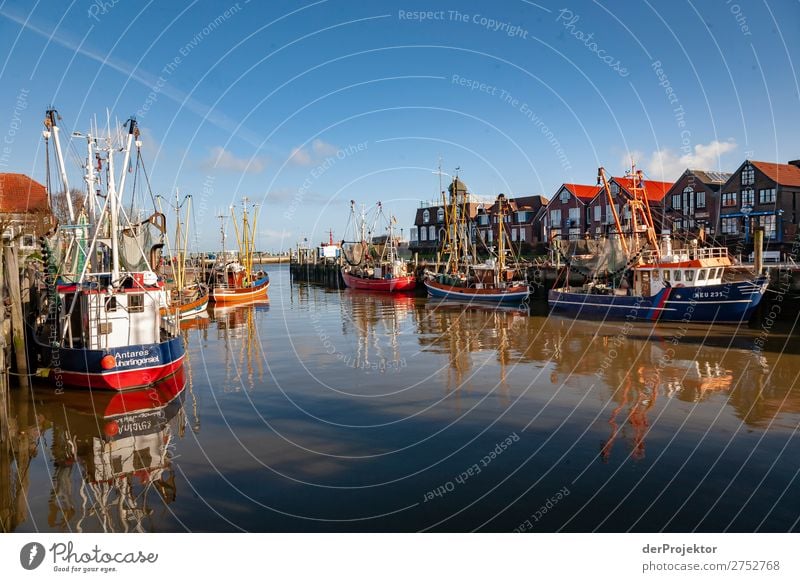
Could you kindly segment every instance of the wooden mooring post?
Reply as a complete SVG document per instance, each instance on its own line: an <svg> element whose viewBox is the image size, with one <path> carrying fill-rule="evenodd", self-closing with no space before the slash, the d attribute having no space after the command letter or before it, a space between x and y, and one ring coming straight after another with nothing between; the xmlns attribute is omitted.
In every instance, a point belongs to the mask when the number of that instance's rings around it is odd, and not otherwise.
<svg viewBox="0 0 800 582"><path fill-rule="evenodd" d="M14 353L20 388L28 389L29 385L26 334L20 285L20 273L18 265L17 247L4 243L3 254L5 269L5 275L9 297L11 304L11 327L12 345Z"/></svg>

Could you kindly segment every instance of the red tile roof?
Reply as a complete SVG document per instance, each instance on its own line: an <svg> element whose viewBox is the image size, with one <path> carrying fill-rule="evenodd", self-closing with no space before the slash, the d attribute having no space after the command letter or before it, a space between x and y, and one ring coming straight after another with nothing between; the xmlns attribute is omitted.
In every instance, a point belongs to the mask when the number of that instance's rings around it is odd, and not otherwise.
<svg viewBox="0 0 800 582"><path fill-rule="evenodd" d="M665 182L650 180L645 180L641 183L644 188L647 199L651 202L661 202L674 183L670 182ZM625 177L614 177L613 180L629 193L633 187L633 179L627 176Z"/></svg>
<svg viewBox="0 0 800 582"><path fill-rule="evenodd" d="M45 211L49 210L48 198L45 186L25 175L12 173L0 173L0 213L19 213Z"/></svg>
<svg viewBox="0 0 800 582"><path fill-rule="evenodd" d="M772 180L781 185L788 186L800 187L800 168L791 164L783 164L755 161L751 161L751 164L759 169L763 173Z"/></svg>
<svg viewBox="0 0 800 582"><path fill-rule="evenodd" d="M565 183L561 186L567 189L576 197L585 202L590 201L599 191L599 186L593 185L586 185Z"/></svg>

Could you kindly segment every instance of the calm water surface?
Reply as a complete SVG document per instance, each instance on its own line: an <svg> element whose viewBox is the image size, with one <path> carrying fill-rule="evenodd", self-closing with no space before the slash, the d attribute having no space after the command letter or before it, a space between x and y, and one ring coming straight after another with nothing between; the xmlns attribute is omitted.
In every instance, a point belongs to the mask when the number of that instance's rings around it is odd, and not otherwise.
<svg viewBox="0 0 800 582"><path fill-rule="evenodd" d="M798 341L789 334L796 319L782 315L767 335L758 328L600 324L522 313L434 303L424 298L383 296L290 284L287 267L273 267L269 303L214 310L209 319L193 321L184 331L189 355L183 379L130 396L125 404L110 395L56 394L45 384L36 385L32 397L15 390L11 404L12 450L0 450L0 531L515 531L783 531L799 529L800 509L800 402ZM139 398L141 413L117 414L123 405L130 409ZM186 389L173 400L173 395L185 380Z"/></svg>

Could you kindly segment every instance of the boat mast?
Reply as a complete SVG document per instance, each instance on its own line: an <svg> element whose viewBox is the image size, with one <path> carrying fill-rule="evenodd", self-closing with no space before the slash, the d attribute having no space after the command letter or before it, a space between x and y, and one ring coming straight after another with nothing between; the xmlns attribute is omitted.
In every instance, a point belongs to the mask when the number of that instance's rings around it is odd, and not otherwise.
<svg viewBox="0 0 800 582"><path fill-rule="evenodd" d="M504 228L505 206L504 208L505 198L504 194L500 194L497 199L498 207L498 218L499 222L498 239L498 260L499 272L502 276L505 266L505 253Z"/></svg>
<svg viewBox="0 0 800 582"><path fill-rule="evenodd" d="M598 185L602 184L603 187L606 194L607 202L612 214L617 231L619 235L623 250L626 256L629 254L628 246L624 236L619 218L604 168L600 167L598 170Z"/></svg>
<svg viewBox="0 0 800 582"><path fill-rule="evenodd" d="M114 154L110 130L109 132L107 147L108 174L107 185L107 192L109 208L110 234L110 243L112 252L111 267L111 275L112 284L118 281L120 272L119 265L118 224L118 202L114 175Z"/></svg>
<svg viewBox="0 0 800 582"><path fill-rule="evenodd" d="M74 225L75 219L75 215L70 194L67 175L59 136L60 130L57 124L59 117L57 110L51 108L46 111L45 125L48 131L52 130L56 153L57 161L66 199L70 223ZM49 136L45 135L46 139Z"/></svg>
<svg viewBox="0 0 800 582"><path fill-rule="evenodd" d="M128 126L128 133L124 153L123 166L121 172L120 182L118 190L118 195L120 199L120 204L123 197L128 167L130 160L130 156L131 144L134 138L136 138L136 143L137 151L139 151L141 147L141 143L138 138L139 136L138 124L133 116L122 126ZM113 180L113 172L111 175Z"/></svg>

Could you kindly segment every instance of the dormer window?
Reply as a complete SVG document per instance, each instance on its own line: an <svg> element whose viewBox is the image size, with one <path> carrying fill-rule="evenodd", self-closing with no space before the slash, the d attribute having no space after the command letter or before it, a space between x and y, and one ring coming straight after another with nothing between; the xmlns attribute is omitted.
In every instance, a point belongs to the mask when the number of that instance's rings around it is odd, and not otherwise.
<svg viewBox="0 0 800 582"><path fill-rule="evenodd" d="M612 182L610 186L610 188L612 195L617 195L619 192L619 186L616 182Z"/></svg>
<svg viewBox="0 0 800 582"><path fill-rule="evenodd" d="M423 223L427 224L430 220L430 212L427 208L423 213Z"/></svg>
<svg viewBox="0 0 800 582"><path fill-rule="evenodd" d="M563 204L564 203L568 202L570 198L570 192L565 188L561 190L560 196L560 200Z"/></svg>
<svg viewBox="0 0 800 582"><path fill-rule="evenodd" d="M741 183L744 187L744 185L752 185L754 182L754 168L749 164L742 169L741 175Z"/></svg>
<svg viewBox="0 0 800 582"><path fill-rule="evenodd" d="M439 208L437 211L437 221L439 222L443 222L444 220L444 210L443 208Z"/></svg>

